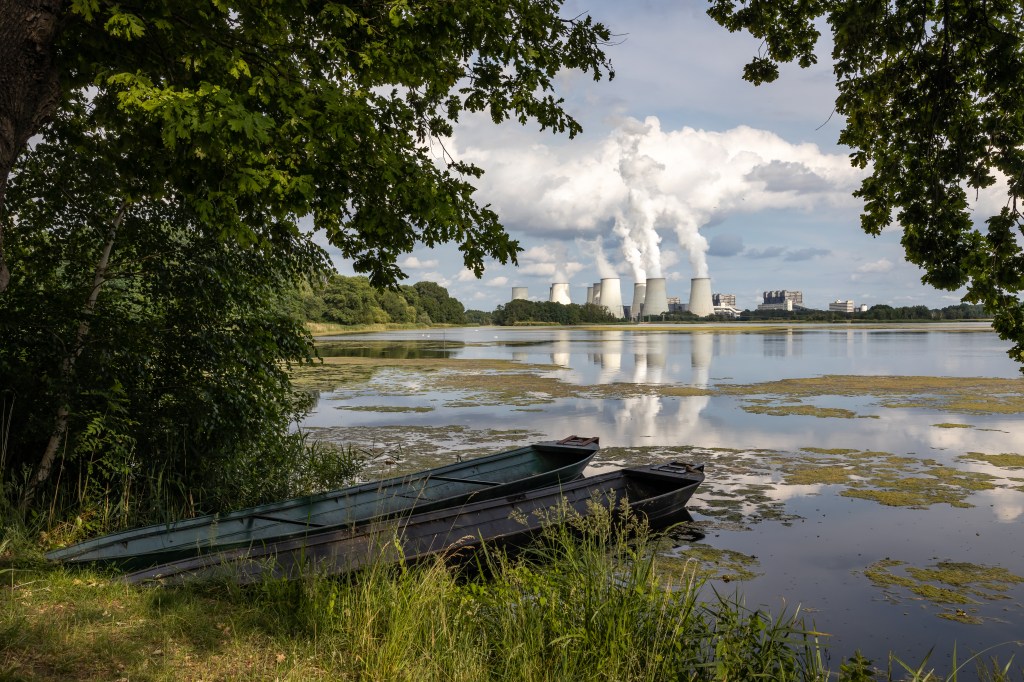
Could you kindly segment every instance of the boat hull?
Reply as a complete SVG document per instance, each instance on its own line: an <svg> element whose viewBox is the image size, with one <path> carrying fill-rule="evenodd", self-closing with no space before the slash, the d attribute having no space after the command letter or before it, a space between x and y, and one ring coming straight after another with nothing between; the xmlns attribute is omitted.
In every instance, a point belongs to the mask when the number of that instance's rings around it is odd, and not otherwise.
<svg viewBox="0 0 1024 682"><path fill-rule="evenodd" d="M311 573L333 575L348 573L382 562L416 562L440 555L468 554L484 543L517 546L536 534L551 517L568 508L584 516L592 512L595 504L609 507L624 499L633 512L645 518L652 527L663 527L685 515L685 505L704 478L703 467L677 462L620 470L541 489L517 493L453 508L422 513L380 524L316 534L307 537L184 560L129 574L125 579L130 583L179 584L196 580L223 578L246 584L268 579L294 579Z"/></svg>
<svg viewBox="0 0 1024 682"><path fill-rule="evenodd" d="M116 533L51 552L46 558L68 564L88 563L114 565L126 570L134 570L210 553L291 539L301 539L311 534L354 527L376 520L410 515L493 498L577 479L599 448L598 439L572 437L558 441L542 442L409 475L364 484L345 489L253 507L221 515L210 515Z"/></svg>

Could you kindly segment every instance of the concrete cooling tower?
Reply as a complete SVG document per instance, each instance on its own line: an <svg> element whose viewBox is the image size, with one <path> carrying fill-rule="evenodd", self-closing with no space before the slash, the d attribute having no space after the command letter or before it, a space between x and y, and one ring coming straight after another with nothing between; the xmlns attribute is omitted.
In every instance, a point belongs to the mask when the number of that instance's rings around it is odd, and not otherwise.
<svg viewBox="0 0 1024 682"><path fill-rule="evenodd" d="M643 312L645 316L659 315L668 312L668 308L666 286L666 280L663 278L648 278L646 283L644 311Z"/></svg>
<svg viewBox="0 0 1024 682"><path fill-rule="evenodd" d="M528 297L528 287L512 287L512 300L526 300Z"/></svg>
<svg viewBox="0 0 1024 682"><path fill-rule="evenodd" d="M593 286L588 286L586 292L586 303L591 305L594 301L594 290Z"/></svg>
<svg viewBox="0 0 1024 682"><path fill-rule="evenodd" d="M634 319L640 319L644 309L646 288L646 284L638 282L634 284L634 289L631 307L631 317Z"/></svg>
<svg viewBox="0 0 1024 682"><path fill-rule="evenodd" d="M600 305L604 306L613 316L620 319L624 317L624 314L621 293L621 287L619 278L605 278L601 280L601 296Z"/></svg>
<svg viewBox="0 0 1024 682"><path fill-rule="evenodd" d="M566 305L570 304L571 302L568 283L551 283L550 290L549 301Z"/></svg>
<svg viewBox="0 0 1024 682"><path fill-rule="evenodd" d="M593 286L593 304L597 305L601 305L601 293L602 295L601 286L602 282L595 282Z"/></svg>
<svg viewBox="0 0 1024 682"><path fill-rule="evenodd" d="M706 317L712 315L714 311L712 300L710 278L695 278L691 279L691 287L688 311L699 317Z"/></svg>

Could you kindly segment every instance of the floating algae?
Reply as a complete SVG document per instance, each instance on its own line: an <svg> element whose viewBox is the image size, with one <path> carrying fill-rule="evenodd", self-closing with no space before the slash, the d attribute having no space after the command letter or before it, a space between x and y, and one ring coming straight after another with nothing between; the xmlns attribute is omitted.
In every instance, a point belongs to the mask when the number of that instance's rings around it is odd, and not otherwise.
<svg viewBox="0 0 1024 682"><path fill-rule="evenodd" d="M765 414L773 416L811 416L819 418L841 418L848 419L864 417L850 410L839 408L825 408L802 404L765 405L761 404L746 404L741 407L746 412L758 414Z"/></svg>
<svg viewBox="0 0 1024 682"><path fill-rule="evenodd" d="M987 454L976 452L969 452L967 454L957 458L961 460L973 460L982 461L1001 468L1018 469L1024 469L1024 455L1014 453L992 454Z"/></svg>
<svg viewBox="0 0 1024 682"><path fill-rule="evenodd" d="M900 376L825 375L820 377L787 379L751 384L719 385L714 388L719 394L748 396L757 395L771 395L788 398L825 396L872 397L881 399L880 405L889 408L929 408L955 412L1008 414L1024 412L1024 379Z"/></svg>
<svg viewBox="0 0 1024 682"><path fill-rule="evenodd" d="M972 424L954 423L938 423L931 425L938 428L953 429L966 429L975 428Z"/></svg>
<svg viewBox="0 0 1024 682"><path fill-rule="evenodd" d="M759 565L757 557L748 555L732 550L712 547L708 545L698 543L688 545L672 555L674 559L688 562L695 561L699 565L698 575L706 579L716 579L725 582L750 580L760 575L753 569Z"/></svg>
<svg viewBox="0 0 1024 682"><path fill-rule="evenodd" d="M979 604L983 602L1007 599L1006 593L1016 584L1024 583L1024 579L1002 567L976 564L965 562L940 562L928 567L914 567L902 561L886 558L872 564L863 571L863 575L875 586L882 589L887 600L899 603L907 591L913 597L940 606ZM942 618L967 623L978 623L982 622L975 609L970 613L961 607L935 614Z"/></svg>

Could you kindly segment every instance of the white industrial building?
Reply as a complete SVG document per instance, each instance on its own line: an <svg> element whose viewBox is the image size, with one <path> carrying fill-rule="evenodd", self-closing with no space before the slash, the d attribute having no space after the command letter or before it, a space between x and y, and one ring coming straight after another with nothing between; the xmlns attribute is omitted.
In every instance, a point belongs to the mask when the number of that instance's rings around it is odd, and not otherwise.
<svg viewBox="0 0 1024 682"><path fill-rule="evenodd" d="M855 310L855 305L853 300L841 300L837 299L836 301L829 303L828 311L832 312L853 313Z"/></svg>

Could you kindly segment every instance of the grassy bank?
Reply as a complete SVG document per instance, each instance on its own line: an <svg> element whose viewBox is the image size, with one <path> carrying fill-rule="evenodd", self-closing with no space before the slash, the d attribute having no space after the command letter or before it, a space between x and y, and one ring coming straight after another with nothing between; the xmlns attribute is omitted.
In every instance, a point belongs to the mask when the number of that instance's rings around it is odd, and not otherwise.
<svg viewBox="0 0 1024 682"><path fill-rule="evenodd" d="M790 680L947 679L894 663L891 673L876 671L865 661L840 663L829 673L826 643L795 614L775 617L705 590L693 570L666 577L642 530L634 541L600 517L574 523L575 529L552 528L534 549L514 560L493 552L476 558L475 565L485 570L468 575L442 563L413 567L379 566L347 580L312 576L294 583L274 582L243 590L222 582L176 589L130 587L119 582L116 574L51 567L24 541L5 547L0 608L0 680L190 680L231 679L329 680ZM1011 679L1007 671L996 670L987 679Z"/></svg>

